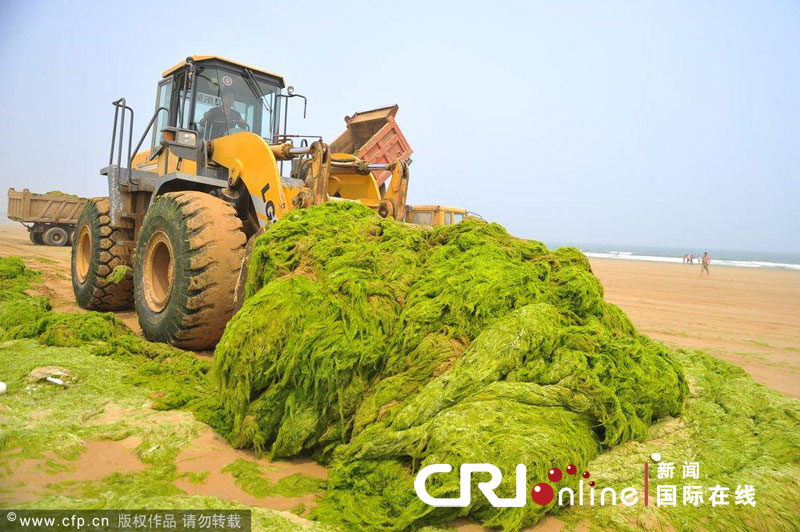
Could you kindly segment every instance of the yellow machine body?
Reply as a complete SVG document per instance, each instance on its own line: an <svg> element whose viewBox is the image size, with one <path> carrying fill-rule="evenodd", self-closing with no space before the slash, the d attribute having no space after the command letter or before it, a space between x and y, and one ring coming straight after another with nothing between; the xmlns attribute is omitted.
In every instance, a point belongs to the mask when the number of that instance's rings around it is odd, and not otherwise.
<svg viewBox="0 0 800 532"><path fill-rule="evenodd" d="M408 180L408 168L405 159L392 162L371 164L350 153L333 153L322 140L295 147L285 136L280 143L271 144L267 137L273 138L274 131L265 136L241 129L213 138L204 138L195 125L180 127L185 118L175 118L176 106L174 97L168 110L170 119L176 125L159 130L153 126L152 148L135 153L130 164L131 174L126 181L123 170L118 171L122 177L115 189L119 190L120 201L111 203L116 223L137 228L152 201L162 193L184 189L209 191L230 201L245 192L251 201L247 214L240 213L248 234L265 225L282 217L290 210L318 204L332 199L358 201L386 216L404 220ZM159 86L159 102L163 101L160 88L170 79L189 79L181 93L191 94L190 86L203 65L224 65L220 73L240 71L244 79L252 79L251 87L256 85L252 72L268 77L276 86L284 87L284 80L280 75L216 56L194 55L164 71L162 82ZM194 146L182 145L176 141L176 135L196 135ZM281 162L292 165L291 177L281 175ZM231 81L230 77L216 75L215 81ZM157 110L154 122L160 117Z"/></svg>
<svg viewBox="0 0 800 532"><path fill-rule="evenodd" d="M332 201L355 201L376 210L379 216L405 220L409 151L376 142L401 139L399 130L391 119L396 108L365 111L368 121L351 119L348 130L364 144L359 148L371 162L351 153L344 147L333 149L314 136L287 134L286 121L291 98L306 98L285 85L282 76L215 56L193 56L165 71L157 87L155 110L134 148L133 111L124 98L116 99L109 162L101 171L108 181L108 197L88 201L78 219L71 266L73 290L82 309L109 311L135 307L144 336L152 341L167 342L191 350L211 349L220 338L226 324L242 301L249 255L257 233L292 210ZM127 266L132 273L120 282L110 278L119 266ZM148 139L150 148L139 151Z"/></svg>
<svg viewBox="0 0 800 532"><path fill-rule="evenodd" d="M358 201L375 210L399 220L403 220L408 178L407 166L400 162L384 166L393 174L383 195L374 174L366 163L351 154L327 154L325 144L315 143L309 150L310 182L280 177L278 161L290 159L289 150L282 145L271 145L257 135L247 132L239 132L210 141L209 160L227 169L229 186L234 186L241 182L249 195L260 227L278 219L294 208L310 206L332 199ZM198 175L198 165L196 161L181 158L165 146L151 160L149 151L142 151L133 158L132 167L137 170L151 172L158 177L177 172L192 175ZM320 188L315 194L313 182L322 181L328 185L315 185Z"/></svg>
<svg viewBox="0 0 800 532"><path fill-rule="evenodd" d="M404 221L411 224L436 227L458 223L468 216L468 211L462 208L437 205L419 205L417 206L407 206L406 209Z"/></svg>

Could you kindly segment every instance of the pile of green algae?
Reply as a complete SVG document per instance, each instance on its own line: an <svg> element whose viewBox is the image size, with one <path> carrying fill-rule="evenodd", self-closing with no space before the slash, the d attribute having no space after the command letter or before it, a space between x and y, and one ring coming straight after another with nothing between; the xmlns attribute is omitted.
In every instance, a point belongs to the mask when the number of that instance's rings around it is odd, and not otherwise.
<svg viewBox="0 0 800 532"><path fill-rule="evenodd" d="M621 311L602 301L602 291L583 256L574 249L547 250L540 244L511 238L498 226L475 223L427 231L382 220L356 205L324 206L292 214L271 227L256 246L246 302L218 348L215 366L193 354L140 339L110 314L52 312L46 299L26 294L40 276L16 258L0 258L0 376L10 387L0 403L0 469L15 449L73 451L73 427L47 420L30 427L26 415L51 388L44 387L32 395L24 389L24 376L34 367L55 363L105 382L118 366L121 396L142 388L155 409L188 409L239 447L251 446L277 456L310 455L330 465L330 478L325 497L311 515L343 530L416 529L432 523L448 526L456 516L511 530L536 522L545 513L555 513L568 530L795 529L800 517L800 403L764 387L739 368L697 351L670 351L638 334ZM435 509L424 506L413 491L413 474L428 463L450 463L456 471L430 478L427 491L440 498L457 495L457 467L466 461L497 464L505 475L499 496L511 496L516 463L528 465L528 488L546 479L546 469L571 464L590 470L599 487L642 487L642 464L656 451L679 468L685 460L701 462L701 481L674 479L670 484L724 485L752 484L757 490L757 505L655 507L656 467L650 465L650 506L541 508L529 500L524 509L491 509L473 483L472 504L465 508ZM219 500L198 501L174 491L172 456L166 453L158 469L114 477L78 498L48 497L30 507L213 507ZM94 389L88 380L63 392L67 402ZM174 451L171 433L157 427L163 447ZM238 467L236 481L251 482L252 474ZM569 477L555 487L575 486ZM146 437L141 451L154 448ZM102 395L89 402L102 406Z"/></svg>
<svg viewBox="0 0 800 532"><path fill-rule="evenodd" d="M380 218L359 203L332 203L290 214L256 240L248 274L245 303L228 326L216 350L214 370L234 445L264 450L274 457L309 455L332 465L327 496L314 513L320 519L363 529L400 529L444 522L465 515L488 526L515 529L537 522L546 509L531 503L522 508L493 508L476 492L467 508L432 508L418 500L412 486L415 472L427 464L493 463L507 474L496 493L513 497L515 465L527 464L528 487L547 479L548 469L574 464L582 468L603 450L645 436L653 420L680 414L689 389L683 372L667 348L640 335L620 309L603 300L603 290L584 256L574 247L550 251L541 243L512 237L499 225L472 220L430 231ZM434 497L458 497L458 474L432 476L427 491Z"/></svg>

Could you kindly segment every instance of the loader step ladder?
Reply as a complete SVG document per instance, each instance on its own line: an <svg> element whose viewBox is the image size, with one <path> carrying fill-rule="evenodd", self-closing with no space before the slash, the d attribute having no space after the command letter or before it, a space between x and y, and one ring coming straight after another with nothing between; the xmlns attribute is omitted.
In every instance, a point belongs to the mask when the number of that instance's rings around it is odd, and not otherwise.
<svg viewBox="0 0 800 532"><path fill-rule="evenodd" d="M147 125L135 149L132 150L133 129L134 121L134 112L132 108L127 105L125 97L112 102L112 104L115 108L109 162L109 166L114 166L115 146L117 150L116 157L116 166L119 168L120 174L126 181L134 185L139 183L132 183L132 159L138 152L161 112L170 112L164 107L159 107L154 113ZM127 157L124 167L122 156L126 138L125 132L126 114L130 113L127 138Z"/></svg>

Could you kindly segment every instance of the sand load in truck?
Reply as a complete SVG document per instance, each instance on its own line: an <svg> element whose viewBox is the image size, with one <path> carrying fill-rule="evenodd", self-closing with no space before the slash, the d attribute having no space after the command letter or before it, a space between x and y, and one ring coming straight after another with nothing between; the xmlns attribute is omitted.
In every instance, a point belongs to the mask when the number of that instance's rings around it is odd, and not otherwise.
<svg viewBox="0 0 800 532"><path fill-rule="evenodd" d="M75 195L68 194L58 191L53 191L42 194L33 193L26 189L20 191L10 188L8 192L8 219L22 223L28 229L31 241L38 245L61 246L71 243L76 222L86 200Z"/></svg>

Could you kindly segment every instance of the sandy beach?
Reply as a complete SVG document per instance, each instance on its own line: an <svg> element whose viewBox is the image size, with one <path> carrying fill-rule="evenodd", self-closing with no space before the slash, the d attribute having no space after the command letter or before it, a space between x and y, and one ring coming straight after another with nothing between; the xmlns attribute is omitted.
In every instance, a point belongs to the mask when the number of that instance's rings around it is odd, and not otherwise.
<svg viewBox="0 0 800 532"><path fill-rule="evenodd" d="M743 367L757 380L787 395L800 398L800 272L711 266L711 275L700 277L700 266L606 259L591 259L592 268L604 286L607 299L621 307L631 318L641 332L670 346L706 350L713 355ZM69 267L70 249L33 245L23 227L12 225L0 225L0 256L17 255L23 257L28 265L43 272L43 281L37 290L49 297L57 311L76 310L71 289ZM138 331L138 325L134 312L128 311L117 314L129 326Z"/></svg>
<svg viewBox="0 0 800 532"><path fill-rule="evenodd" d="M604 286L607 299L621 307L630 317L640 332L674 347L702 349L717 357L736 364L747 370L756 380L792 397L800 398L800 272L717 266L711 265L710 275L700 277L700 266L610 259L591 259L593 270Z"/></svg>

